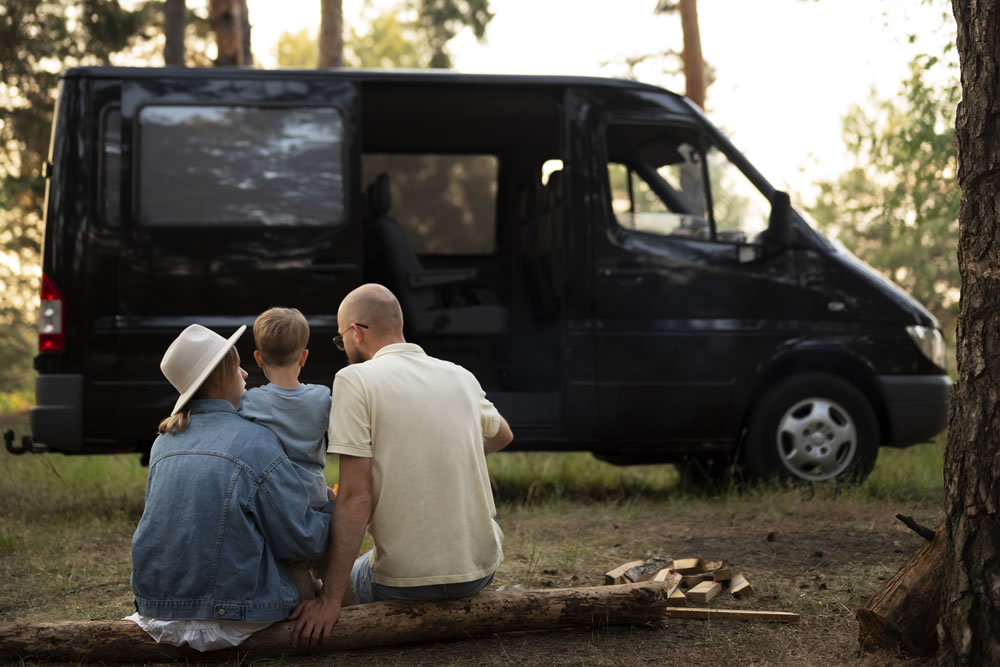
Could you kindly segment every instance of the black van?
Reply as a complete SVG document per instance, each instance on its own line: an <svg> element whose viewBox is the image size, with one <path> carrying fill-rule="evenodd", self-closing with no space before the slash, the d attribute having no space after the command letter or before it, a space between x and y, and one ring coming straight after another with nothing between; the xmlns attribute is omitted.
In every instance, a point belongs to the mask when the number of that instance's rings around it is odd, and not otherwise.
<svg viewBox="0 0 1000 667"><path fill-rule="evenodd" d="M328 384L345 359L332 345L340 299L361 282L389 285L403 304L408 339L473 371L512 425L521 449L586 450L610 462L717 461L738 456L750 474L817 480L863 476L871 470L880 445L903 447L933 437L945 426L949 390L940 325L926 309L838 245L822 237L691 102L666 90L632 81L580 77L468 75L446 72L79 68L62 76L49 163L37 391L30 423L37 448L68 453L145 451L175 397L157 367L163 351L182 328L196 321L227 335L271 305L293 305L308 315L313 335L303 381ZM252 336L239 345L243 359L251 359ZM250 363L251 385L264 378Z"/></svg>

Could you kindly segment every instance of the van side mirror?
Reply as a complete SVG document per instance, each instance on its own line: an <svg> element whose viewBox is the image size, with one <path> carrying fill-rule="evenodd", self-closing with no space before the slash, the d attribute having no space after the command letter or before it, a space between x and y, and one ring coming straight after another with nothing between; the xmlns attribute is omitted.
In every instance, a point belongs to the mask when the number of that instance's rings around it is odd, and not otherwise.
<svg viewBox="0 0 1000 667"><path fill-rule="evenodd" d="M794 238L794 230L791 212L790 199L788 193L776 189L771 198L771 209L766 237L770 243L784 247L791 245Z"/></svg>

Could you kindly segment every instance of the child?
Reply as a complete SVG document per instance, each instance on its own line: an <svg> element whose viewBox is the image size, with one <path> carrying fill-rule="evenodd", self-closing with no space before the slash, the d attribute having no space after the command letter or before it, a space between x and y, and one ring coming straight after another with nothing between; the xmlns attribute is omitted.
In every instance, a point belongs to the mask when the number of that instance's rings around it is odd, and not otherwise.
<svg viewBox="0 0 1000 667"><path fill-rule="evenodd" d="M323 472L326 458L326 435L331 405L331 390L325 386L301 384L297 377L308 355L309 326L303 314L295 308L270 308L254 321L253 331L256 347L254 358L270 384L245 391L241 399L239 414L269 428L275 435L306 486L310 506L318 510L334 497L334 491L328 488ZM288 566L301 599L312 599L321 586L312 571L312 567L325 572L325 559L317 562L291 562Z"/></svg>
<svg viewBox="0 0 1000 667"><path fill-rule="evenodd" d="M318 509L326 504L330 495L323 472L326 459L326 434L331 404L331 393L329 387L299 383L298 375L308 356L309 326L303 314L295 308L271 308L260 315L254 322L253 331L256 347L254 359L270 383L246 391L241 400L239 415L269 428L275 435L307 486L310 505Z"/></svg>

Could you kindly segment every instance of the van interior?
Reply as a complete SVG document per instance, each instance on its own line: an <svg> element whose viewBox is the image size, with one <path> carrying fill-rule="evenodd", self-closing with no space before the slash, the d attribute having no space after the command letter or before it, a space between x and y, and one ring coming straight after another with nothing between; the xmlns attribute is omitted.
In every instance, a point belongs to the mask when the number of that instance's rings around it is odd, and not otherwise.
<svg viewBox="0 0 1000 667"><path fill-rule="evenodd" d="M553 395L559 389L564 280L561 232L564 223L561 133L559 99L541 94L516 97L484 88L478 92L440 90L428 95L427 85L410 88L366 83L361 90L362 164L357 192L362 192L366 267L374 267L366 279L387 285L397 294L404 310L407 337L434 354L463 365L476 374L487 391ZM555 421L556 402L534 401L535 423Z"/></svg>

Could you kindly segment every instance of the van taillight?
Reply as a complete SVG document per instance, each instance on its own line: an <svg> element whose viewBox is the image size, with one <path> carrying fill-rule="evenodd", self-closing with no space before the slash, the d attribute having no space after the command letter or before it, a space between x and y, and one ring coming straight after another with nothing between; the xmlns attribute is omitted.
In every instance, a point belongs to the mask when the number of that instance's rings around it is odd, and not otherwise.
<svg viewBox="0 0 1000 667"><path fill-rule="evenodd" d="M39 320L39 351L59 351L64 349L64 299L59 289L47 276L43 274L41 290L41 306Z"/></svg>

